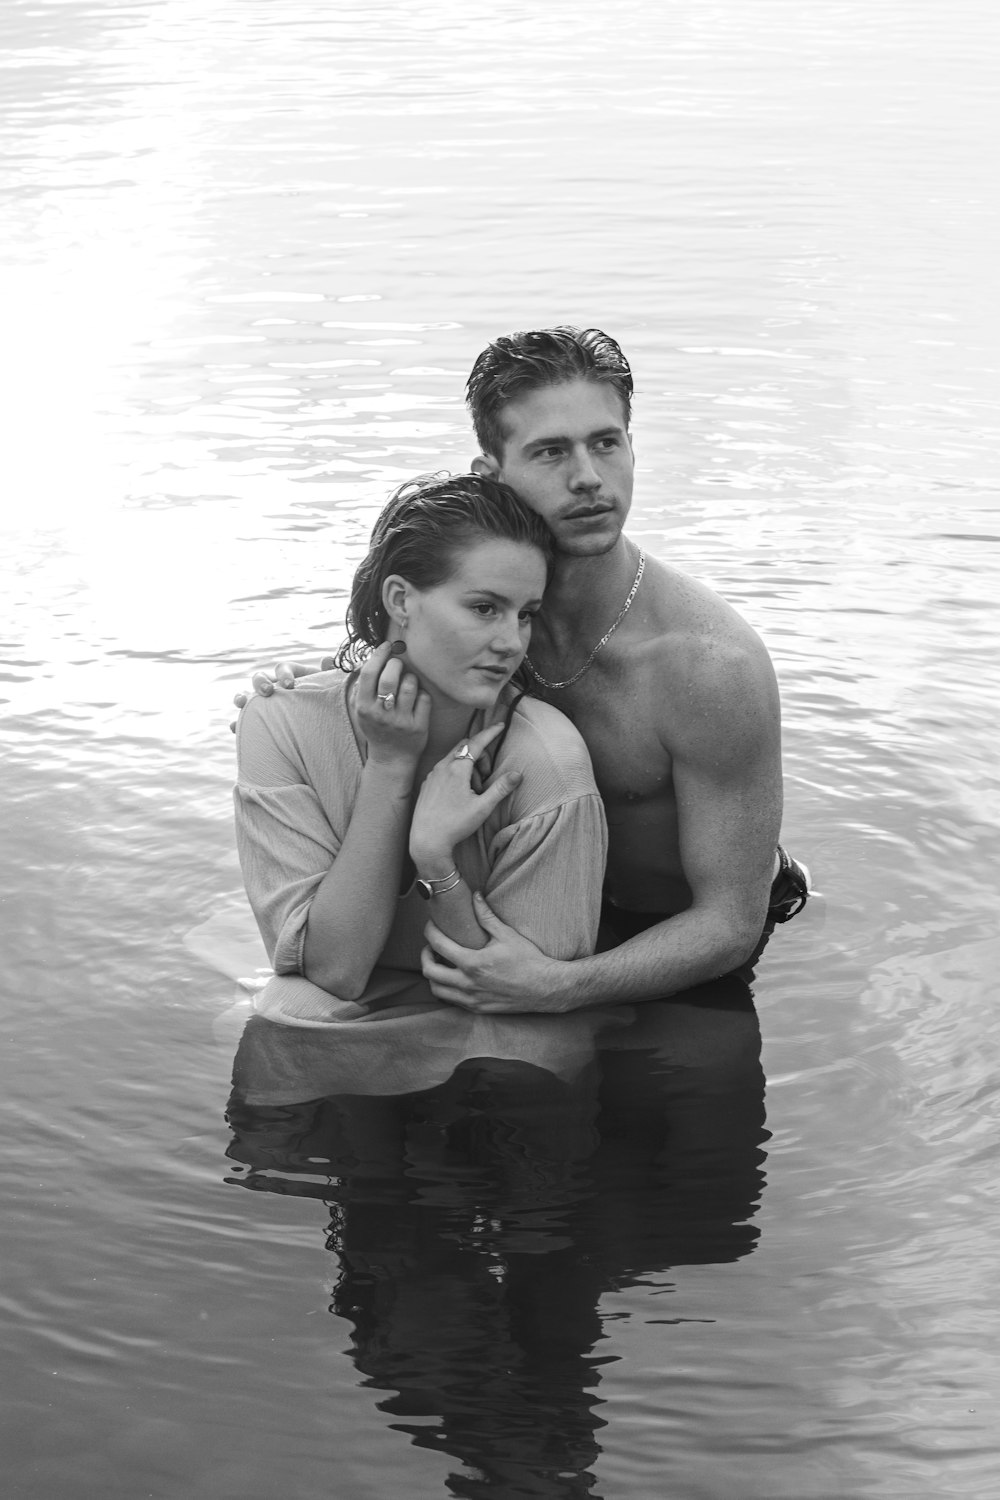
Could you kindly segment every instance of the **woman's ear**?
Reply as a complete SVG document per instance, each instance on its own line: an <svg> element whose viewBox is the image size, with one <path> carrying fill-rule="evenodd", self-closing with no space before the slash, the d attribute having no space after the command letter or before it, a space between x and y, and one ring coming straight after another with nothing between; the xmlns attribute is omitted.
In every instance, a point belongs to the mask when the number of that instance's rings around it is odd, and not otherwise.
<svg viewBox="0 0 1000 1500"><path fill-rule="evenodd" d="M401 575L388 575L382 585L382 602L391 623L399 630L405 630L408 623L408 610L412 592L406 580Z"/></svg>

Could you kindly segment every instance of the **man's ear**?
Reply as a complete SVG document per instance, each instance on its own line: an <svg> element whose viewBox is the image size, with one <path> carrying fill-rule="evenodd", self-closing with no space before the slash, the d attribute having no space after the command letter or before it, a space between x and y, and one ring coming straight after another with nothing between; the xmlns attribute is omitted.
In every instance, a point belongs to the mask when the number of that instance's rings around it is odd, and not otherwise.
<svg viewBox="0 0 1000 1500"><path fill-rule="evenodd" d="M500 476L501 467L498 461L490 456L479 454L472 460L471 471L479 476L496 479Z"/></svg>

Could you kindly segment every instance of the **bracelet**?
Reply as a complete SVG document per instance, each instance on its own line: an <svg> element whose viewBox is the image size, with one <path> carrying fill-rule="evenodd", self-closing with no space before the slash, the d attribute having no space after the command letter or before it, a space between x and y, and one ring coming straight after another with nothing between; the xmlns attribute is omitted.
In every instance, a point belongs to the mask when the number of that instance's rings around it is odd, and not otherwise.
<svg viewBox="0 0 1000 1500"><path fill-rule="evenodd" d="M428 879L418 878L415 882L416 889L423 899L428 900L435 896L443 894L453 889L459 885L462 879L461 873L456 868L446 876L436 879Z"/></svg>

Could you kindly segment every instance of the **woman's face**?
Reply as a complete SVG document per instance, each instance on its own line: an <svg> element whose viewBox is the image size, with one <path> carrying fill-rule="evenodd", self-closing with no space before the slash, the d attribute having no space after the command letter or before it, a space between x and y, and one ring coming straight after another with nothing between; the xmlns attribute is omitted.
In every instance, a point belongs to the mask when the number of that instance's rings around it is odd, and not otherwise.
<svg viewBox="0 0 1000 1500"><path fill-rule="evenodd" d="M421 591L407 584L404 592L406 661L416 672L437 706L462 705L472 708L491 708L528 650L532 618L540 606L546 580L546 563L541 551L529 544L491 538L461 547L454 555L451 577L435 587Z"/></svg>

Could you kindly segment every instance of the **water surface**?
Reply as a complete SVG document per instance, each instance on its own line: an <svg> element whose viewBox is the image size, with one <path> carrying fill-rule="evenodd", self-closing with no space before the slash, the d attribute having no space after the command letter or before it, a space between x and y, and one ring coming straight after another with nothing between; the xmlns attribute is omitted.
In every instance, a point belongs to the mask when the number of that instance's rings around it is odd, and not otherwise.
<svg viewBox="0 0 1000 1500"><path fill-rule="evenodd" d="M9 0L2 24L3 276L4 992L6 1481L16 1497L415 1496L789 1497L982 1497L1000 1489L996 1289L998 772L998 208L994 175L1000 21L986 1L891 3L519 3L236 4L234 0ZM780 675L785 710L786 841L809 860L822 896L767 949L750 1007L717 1003L708 1035L675 1008L670 1035L588 1066L571 1082L471 1071L428 1100L317 1105L270 1136L245 1115L224 1123L245 993L186 938L229 909L240 886L231 833L229 699L254 663L336 644L347 582L387 489L415 471L464 467L473 452L460 395L471 360L494 333L562 321L606 326L631 355L637 380L635 534L646 548L716 585L766 637Z"/></svg>

